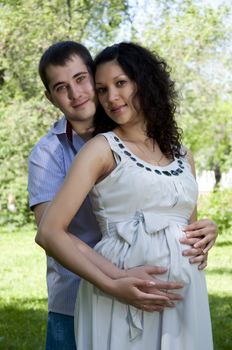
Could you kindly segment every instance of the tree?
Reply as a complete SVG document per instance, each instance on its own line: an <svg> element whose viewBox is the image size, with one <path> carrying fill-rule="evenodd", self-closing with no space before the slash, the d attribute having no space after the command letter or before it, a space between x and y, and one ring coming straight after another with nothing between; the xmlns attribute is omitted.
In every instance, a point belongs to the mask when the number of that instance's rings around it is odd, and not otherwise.
<svg viewBox="0 0 232 350"><path fill-rule="evenodd" d="M231 150L232 146L232 127L231 123L232 105L230 96L232 88L231 75L232 71L231 58L231 25L232 11L224 5L214 8L206 5L202 2L192 0L172 1L154 1L150 2L149 8L144 7L146 14L143 18L143 30L137 31L133 28L134 39L139 41L156 51L167 60L172 70L172 77L176 80L181 99L180 104L180 116L179 121L184 130L185 137L184 141L193 151L196 156L198 167L220 171L228 169L232 164Z"/></svg>
<svg viewBox="0 0 232 350"><path fill-rule="evenodd" d="M36 96L41 93L41 88L37 72L37 67L39 59L43 51L52 43L57 41L70 39L86 43L90 49L103 45L111 40L115 34L122 21L128 17L128 6L127 1L121 0L68 0L54 0L50 1L36 0L23 0L19 1L6 2L0 1L0 26L1 40L0 44L3 55L3 59L0 65L0 69L2 82L1 87L3 91L3 98L6 103L8 96L8 103L17 95L26 99Z"/></svg>
<svg viewBox="0 0 232 350"><path fill-rule="evenodd" d="M1 185L0 204L1 223L10 222L15 224L22 225L30 219L30 214L27 201L27 158L32 147L56 119L57 113L43 97L43 87L38 76L37 69L39 59L44 50L54 42L64 40L73 40L82 42L95 52L98 46L106 45L116 34L122 22L128 18L128 4L126 0L24 0L0 0L0 44L2 56L0 63L0 136L1 141L0 156L1 167L0 178Z"/></svg>

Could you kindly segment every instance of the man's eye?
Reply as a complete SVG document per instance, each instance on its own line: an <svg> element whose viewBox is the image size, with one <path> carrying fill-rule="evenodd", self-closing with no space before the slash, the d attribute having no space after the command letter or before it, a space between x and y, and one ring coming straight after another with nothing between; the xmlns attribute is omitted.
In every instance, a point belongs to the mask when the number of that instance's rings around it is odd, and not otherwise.
<svg viewBox="0 0 232 350"><path fill-rule="evenodd" d="M76 79L76 82L79 83L85 79L85 75L80 75L82 76L78 76Z"/></svg>
<svg viewBox="0 0 232 350"><path fill-rule="evenodd" d="M101 95L105 93L106 92L106 88L97 88L96 90L97 94Z"/></svg>
<svg viewBox="0 0 232 350"><path fill-rule="evenodd" d="M57 87L56 90L57 92L61 92L66 90L66 86L65 85L61 85Z"/></svg>

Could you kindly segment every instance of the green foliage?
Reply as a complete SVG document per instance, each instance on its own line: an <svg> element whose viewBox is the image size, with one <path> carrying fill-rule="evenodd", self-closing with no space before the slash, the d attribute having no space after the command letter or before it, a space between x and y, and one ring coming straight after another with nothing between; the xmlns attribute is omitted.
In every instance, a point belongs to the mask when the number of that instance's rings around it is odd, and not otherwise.
<svg viewBox="0 0 232 350"><path fill-rule="evenodd" d="M13 104L6 109L5 113L2 114L0 122L1 127L0 131L1 145L0 152L1 170L0 174L1 192L0 196L1 210L0 224L11 223L20 226L24 225L33 218L28 208L27 189L27 161L29 152L38 140L50 126L52 122L56 120L57 111L52 111L47 102L34 99L32 99L26 102L22 100L15 100ZM16 207L16 211L9 211L9 198L12 194L14 203Z"/></svg>
<svg viewBox="0 0 232 350"><path fill-rule="evenodd" d="M36 0L0 1L0 46L1 50L0 71L0 138L1 142L0 155L1 168L0 177L1 188L0 201L0 224L9 223L20 226L31 220L32 216L28 208L27 189L27 161L29 153L40 137L44 135L56 119L58 111L53 109L50 105L42 96L44 89L38 75L37 68L40 57L46 48L56 41L67 40L75 40L85 43L91 49L96 50L96 46L105 45L112 39L122 23L128 16L128 7L127 0L54 0L48 1ZM8 208L11 200L16 206L16 210Z"/></svg>
<svg viewBox="0 0 232 350"><path fill-rule="evenodd" d="M232 201L232 189L226 189L222 190L218 189L213 192L201 198L200 203L199 217L204 218L209 217L217 223L220 234L224 231L232 228L232 209L231 205Z"/></svg>
<svg viewBox="0 0 232 350"><path fill-rule="evenodd" d="M224 5L212 7L201 2L193 0L173 1L151 1L153 8L147 7L147 18L142 31L134 34L135 38L156 51L167 60L172 70L172 77L176 80L181 99L181 103L179 123L184 128L184 143L191 148L196 157L198 168L213 169L215 165L219 165L222 170L228 170L232 165L232 124L231 120L232 106L231 98L232 84L231 77L232 73L231 56L231 23L232 13L231 8Z"/></svg>
<svg viewBox="0 0 232 350"><path fill-rule="evenodd" d="M69 39L80 41L86 44L93 53L114 40L123 23L125 36L131 28L132 39L157 51L165 58L173 69L172 74L181 93L180 123L184 130L184 143L193 150L197 163L197 167L211 169L218 164L221 170L228 170L232 165L231 151L232 147L232 104L230 96L232 89L231 78L232 74L231 55L231 9L223 5L213 8L195 0L150 0L144 3L144 10L135 5L133 11L129 5L133 7L132 2L125 0L14 0L0 0L0 46L1 50L0 71L0 138L1 142L0 155L1 168L0 177L1 184L0 205L0 223L10 222L22 225L31 218L27 205L27 158L32 147L45 132L57 117L57 113L42 97L43 88L37 73L37 65L42 52L53 42ZM11 212L7 209L8 197L12 192L16 200L17 212ZM137 15L140 11L140 25L135 20L129 25L129 20L132 12Z"/></svg>
<svg viewBox="0 0 232 350"><path fill-rule="evenodd" d="M100 44L104 45L112 39L121 22L128 17L127 12L128 6L126 0L84 0L54 0L50 1L34 0L21 0L21 1L9 3L0 1L0 17L1 49L3 53L2 61L0 64L0 70L4 84L1 85L4 92L4 101L8 97L9 101L19 95L27 99L35 96L40 93L41 87L38 83L37 67L39 59L43 52L48 46L57 41L72 39L78 41L87 42L89 49Z"/></svg>
<svg viewBox="0 0 232 350"><path fill-rule="evenodd" d="M224 101L219 97L207 104L208 108L202 111L202 116L195 119L189 115L184 114L185 122L185 132L186 140L191 147L194 153L196 153L198 161L198 169L208 168L213 170L216 165L220 166L221 171L226 171L232 167L232 159L231 155L232 149L232 106L231 101Z"/></svg>

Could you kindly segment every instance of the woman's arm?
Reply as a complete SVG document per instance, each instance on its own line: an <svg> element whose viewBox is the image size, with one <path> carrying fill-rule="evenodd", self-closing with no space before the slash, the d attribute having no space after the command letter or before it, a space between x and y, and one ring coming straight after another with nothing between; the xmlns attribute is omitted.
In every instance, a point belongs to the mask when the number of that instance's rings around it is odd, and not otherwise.
<svg viewBox="0 0 232 350"><path fill-rule="evenodd" d="M105 292L114 296L120 298L129 303L138 307L147 303L154 309L161 300L162 305L172 299L171 297L159 290L155 295L142 292L141 289L151 286L157 285L157 283L149 280L144 280L133 277L125 277L127 274L116 267L98 254L75 236L75 245L73 236L67 232L68 225L73 217L80 207L88 193L96 182L110 172L115 166L111 150L103 137L97 137L86 144L76 158L60 190L52 202L46 208L45 214L40 219L39 228L36 237L36 242L46 250L47 254L53 257L65 267L89 281ZM174 283L169 285L166 282L168 289L181 288L180 284Z"/></svg>
<svg viewBox="0 0 232 350"><path fill-rule="evenodd" d="M71 220L80 207L89 192L96 182L114 167L113 160L110 149L107 145L103 137L97 137L86 144L75 159L62 187L48 207L40 222L38 231L36 237L36 242L44 248L48 254L52 256L64 266L83 277L90 280L100 288L99 281L104 290L108 288L107 283L112 283L98 266L99 264L96 253L91 249L83 250L83 243L79 240L74 246L73 240L67 230L69 224Z"/></svg>

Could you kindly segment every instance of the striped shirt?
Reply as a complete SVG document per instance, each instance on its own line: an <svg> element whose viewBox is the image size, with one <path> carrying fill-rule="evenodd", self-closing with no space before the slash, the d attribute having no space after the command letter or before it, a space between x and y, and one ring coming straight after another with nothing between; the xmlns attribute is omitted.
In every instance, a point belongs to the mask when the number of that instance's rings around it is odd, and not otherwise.
<svg viewBox="0 0 232 350"><path fill-rule="evenodd" d="M29 159L28 181L29 203L31 208L38 204L51 201L58 191L63 182L65 177L76 154L84 144L84 142L79 135L72 131L72 144L69 140L66 133L67 122L64 117L55 123L48 133L36 145L30 154ZM47 256L47 277L48 299L48 311L69 315L73 315L77 292L79 284L79 277L66 269L51 257ZM92 247L100 240L100 233L94 216L88 196L87 198L72 221L69 226L69 231Z"/></svg>

